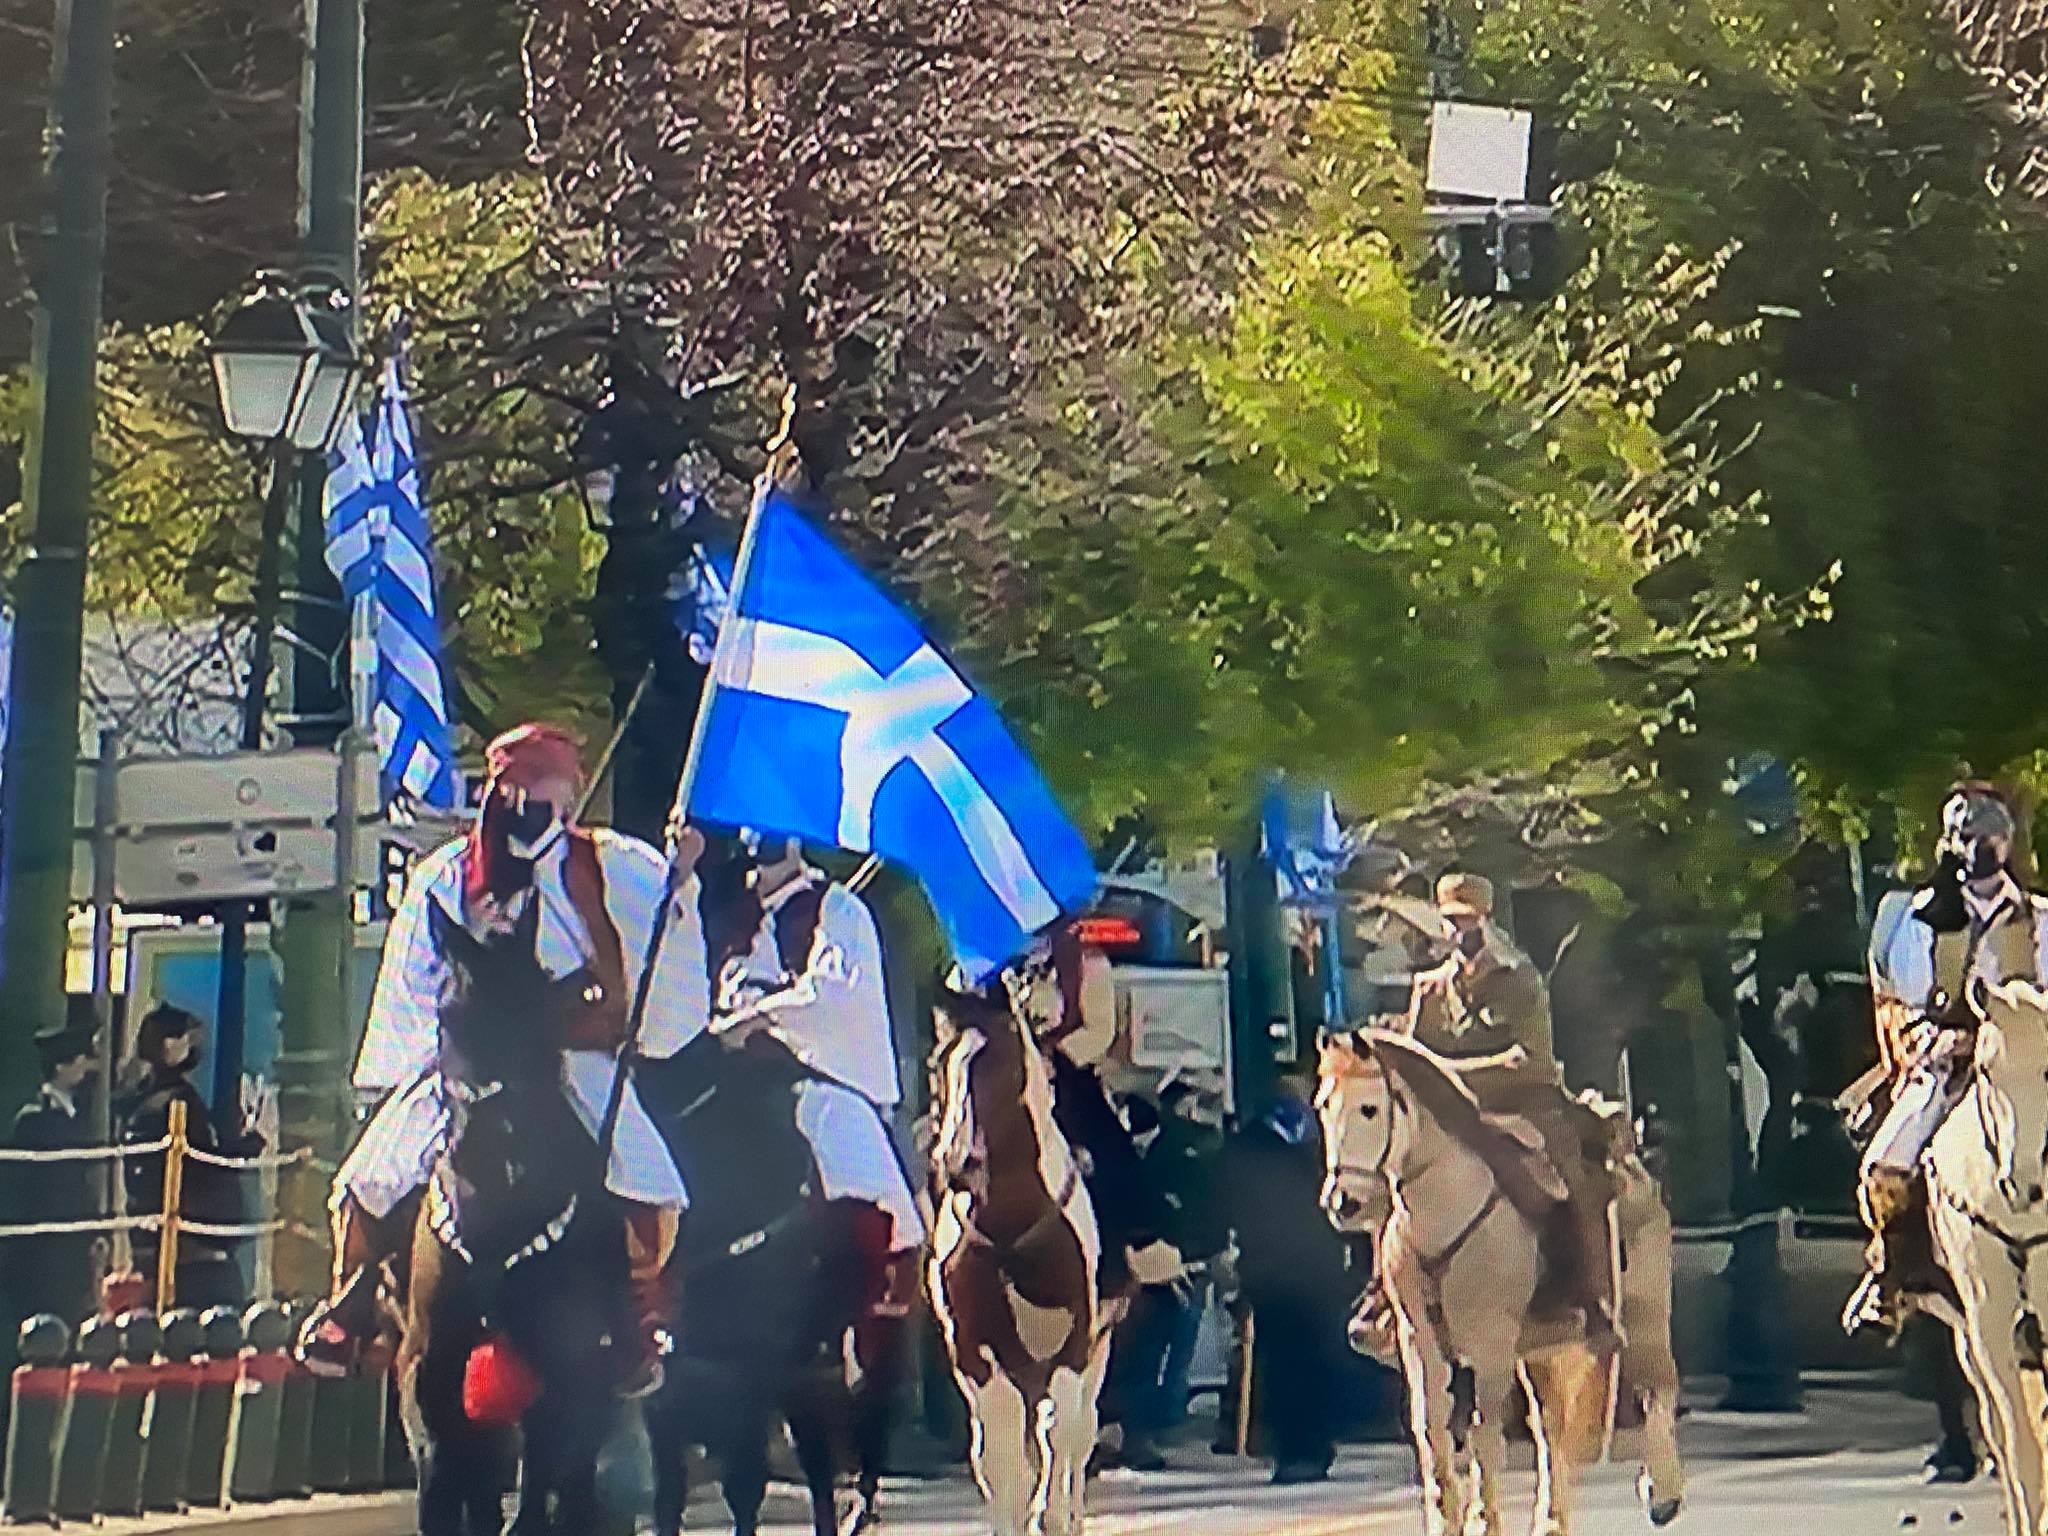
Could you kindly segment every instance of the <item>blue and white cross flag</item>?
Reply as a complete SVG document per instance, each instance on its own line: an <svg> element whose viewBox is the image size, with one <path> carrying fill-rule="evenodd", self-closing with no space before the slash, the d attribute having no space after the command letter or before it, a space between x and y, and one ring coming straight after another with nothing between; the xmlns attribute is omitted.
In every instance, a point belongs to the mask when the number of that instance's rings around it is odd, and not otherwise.
<svg viewBox="0 0 2048 1536"><path fill-rule="evenodd" d="M976 693L905 612L882 593L778 492L757 509L728 613L720 629L682 798L693 820L778 833L898 862L919 876L967 978L978 984L1026 948L1034 934L1092 900L1098 881L1088 848L989 700Z"/></svg>
<svg viewBox="0 0 2048 1536"><path fill-rule="evenodd" d="M432 553L432 530L421 488L403 367L395 354L387 363L368 437L352 415L332 456L327 489L326 554L353 612L368 604L377 656L372 717L378 741L386 802L404 793L420 804L448 812L462 807L464 797L444 679Z"/></svg>

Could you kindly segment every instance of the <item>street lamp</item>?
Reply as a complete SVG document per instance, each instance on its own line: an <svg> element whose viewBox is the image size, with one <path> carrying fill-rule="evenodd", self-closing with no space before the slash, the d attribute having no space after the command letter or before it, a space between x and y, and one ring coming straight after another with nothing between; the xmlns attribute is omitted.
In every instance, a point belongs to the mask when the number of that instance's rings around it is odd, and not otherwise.
<svg viewBox="0 0 2048 1536"><path fill-rule="evenodd" d="M278 617L283 535L295 488L294 461L300 455L323 454L332 446L352 404L361 363L351 336L349 295L339 283L321 275L309 275L294 285L281 272L263 271L243 303L228 317L209 349L224 422L233 435L265 447L270 465L257 561L249 673L243 704L239 745L246 751L260 749L272 664L272 640ZM231 1121L238 1106L246 1027L246 955L249 903L237 899L221 910L221 967L217 994L214 1103Z"/></svg>
<svg viewBox="0 0 2048 1536"><path fill-rule="evenodd" d="M330 284L312 280L295 291L280 272L259 272L255 289L227 320L209 350L225 424L235 436L307 452L324 452L336 437L353 395L361 364L349 335L347 296Z"/></svg>

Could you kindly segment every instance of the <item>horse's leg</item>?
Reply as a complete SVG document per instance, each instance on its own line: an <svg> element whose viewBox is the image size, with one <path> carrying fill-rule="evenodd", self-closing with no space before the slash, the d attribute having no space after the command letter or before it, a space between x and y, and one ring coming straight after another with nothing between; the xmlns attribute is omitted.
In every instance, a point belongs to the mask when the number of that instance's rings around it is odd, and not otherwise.
<svg viewBox="0 0 2048 1536"><path fill-rule="evenodd" d="M1651 1309L1651 1318L1639 1318L1637 1308L1626 1308L1625 1323L1627 1343L1623 1358L1623 1384L1639 1393L1643 1406L1644 1467L1641 1490L1651 1524L1660 1527L1670 1524L1681 1513L1685 1495L1685 1472L1678 1448L1676 1427L1681 1381L1670 1340L1670 1308L1667 1300L1660 1309Z"/></svg>
<svg viewBox="0 0 2048 1536"><path fill-rule="evenodd" d="M1568 1471L1559 1465L1565 1454L1561 1442L1564 1431L1563 1383L1560 1378L1554 1354L1523 1361L1517 1369L1527 1402L1527 1415L1535 1456L1536 1489L1532 1530L1535 1536L1563 1536L1570 1524L1572 1486Z"/></svg>
<svg viewBox="0 0 2048 1536"><path fill-rule="evenodd" d="M720 1486L737 1536L756 1536L768 1481L767 1441L771 1419L765 1406L749 1391L746 1402L735 1404L729 1409L730 1432L724 1436L720 1459Z"/></svg>
<svg viewBox="0 0 2048 1536"><path fill-rule="evenodd" d="M1064 1367L1054 1370L1049 1384L1047 1401L1040 1413L1042 1484L1045 1488L1043 1536L1079 1536L1084 1516L1086 1471L1098 1430L1098 1400L1111 1346L1108 1333L1093 1343L1086 1367L1079 1371Z"/></svg>
<svg viewBox="0 0 2048 1536"><path fill-rule="evenodd" d="M811 1500L815 1536L836 1536L838 1528L835 1502L838 1465L830 1389L821 1384L800 1383L785 1403L786 1417Z"/></svg>
<svg viewBox="0 0 2048 1536"><path fill-rule="evenodd" d="M1476 1473L1475 1500L1467 1513L1466 1530L1473 1536L1499 1536L1501 1528L1501 1493L1507 1465L1506 1418L1516 1379L1516 1362L1519 1339L1519 1319L1503 1317L1478 1330L1466 1353L1473 1378L1475 1415L1470 1435Z"/></svg>
<svg viewBox="0 0 2048 1536"><path fill-rule="evenodd" d="M845 1536L857 1536L879 1522L879 1480L886 1466L893 1435L895 1407L909 1354L911 1336L907 1317L879 1316L866 1319L855 1326L853 1337L860 1378L853 1394L851 1420L857 1470L856 1501L845 1527Z"/></svg>
<svg viewBox="0 0 2048 1536"><path fill-rule="evenodd" d="M1999 1483L2006 1507L2006 1530L2016 1536L2037 1536L2042 1507L2043 1451L2033 1425L2025 1423L2026 1392L2012 1334L2022 1306L2018 1280L2002 1244L1969 1228L1953 1233L1945 1220L1937 1227L1937 1246L1962 1298L1965 1328L1956 1334L1957 1356L1978 1392L1981 1423L1998 1465Z"/></svg>
<svg viewBox="0 0 2048 1536"><path fill-rule="evenodd" d="M687 1450L683 1414L676 1380L672 1377L662 1390L649 1400L644 1410L653 1479L653 1536L680 1536L688 1494Z"/></svg>
<svg viewBox="0 0 2048 1536"><path fill-rule="evenodd" d="M979 1384L962 1373L957 1376L971 1416L970 1462L977 1482L989 1506L993 1536L1026 1536L1035 1477L1031 1463L1027 1401L1019 1387L991 1362L986 1362L989 1376Z"/></svg>
<svg viewBox="0 0 2048 1536"><path fill-rule="evenodd" d="M1409 1397L1411 1429L1419 1461L1427 1536L1460 1536L1464 1523L1465 1498L1449 1428L1452 1371L1434 1331L1418 1327L1397 1307L1397 1332Z"/></svg>

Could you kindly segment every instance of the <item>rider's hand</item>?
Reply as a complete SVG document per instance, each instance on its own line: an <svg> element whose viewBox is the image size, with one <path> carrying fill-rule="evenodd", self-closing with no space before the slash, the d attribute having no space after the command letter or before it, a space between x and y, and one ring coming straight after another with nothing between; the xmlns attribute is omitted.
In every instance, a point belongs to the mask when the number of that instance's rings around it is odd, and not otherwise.
<svg viewBox="0 0 2048 1536"><path fill-rule="evenodd" d="M667 841L671 866L680 878L687 878L694 870L705 849L705 839L701 831L680 818L671 818L667 831Z"/></svg>

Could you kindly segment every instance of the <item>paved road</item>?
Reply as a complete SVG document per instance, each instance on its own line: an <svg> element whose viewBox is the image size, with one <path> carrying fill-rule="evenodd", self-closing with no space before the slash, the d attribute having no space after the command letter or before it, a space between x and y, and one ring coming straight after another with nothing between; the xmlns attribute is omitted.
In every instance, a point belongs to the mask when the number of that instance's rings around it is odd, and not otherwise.
<svg viewBox="0 0 2048 1536"><path fill-rule="evenodd" d="M2000 1525L1994 1487L1926 1490L1915 1475L1933 1419L1927 1407L1884 1392L1814 1393L1806 1416L1761 1418L1695 1413L1682 1428L1692 1490L1677 1536L1828 1536L1913 1530L1925 1536L1994 1536ZM1141 1477L1111 1472L1090 1485L1092 1536L1379 1536L1420 1532L1410 1457L1395 1446L1348 1449L1330 1483L1308 1488L1270 1488L1260 1468L1190 1448L1173 1454L1170 1471ZM188 1520L151 1526L106 1525L106 1536L177 1530L189 1536L232 1529L240 1536L401 1536L413 1528L404 1500L254 1515L217 1527ZM889 1536L971 1536L979 1531L978 1498L964 1477L891 1484L886 1509ZM1618 1465L1597 1469L1586 1490L1577 1530L1599 1536L1649 1530L1633 1491L1633 1468ZM791 1490L777 1490L769 1508L772 1536L803 1536L802 1507ZM1511 1536L1528 1530L1531 1481L1525 1469L1512 1478ZM723 1530L715 1501L693 1508L691 1530Z"/></svg>

